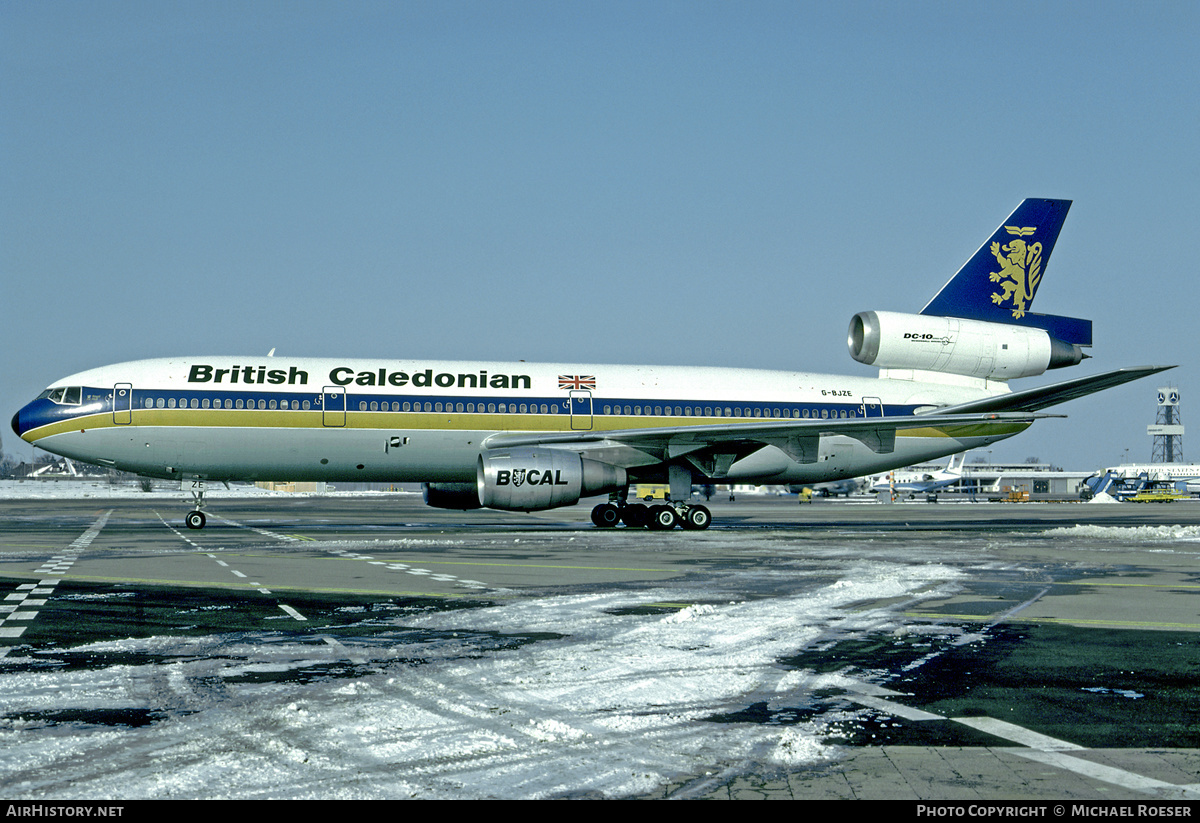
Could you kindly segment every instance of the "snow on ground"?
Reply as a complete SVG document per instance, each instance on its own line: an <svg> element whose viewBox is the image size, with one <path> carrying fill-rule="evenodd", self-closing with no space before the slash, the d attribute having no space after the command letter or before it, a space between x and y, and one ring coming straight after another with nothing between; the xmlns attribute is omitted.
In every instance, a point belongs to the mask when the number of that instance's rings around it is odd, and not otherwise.
<svg viewBox="0 0 1200 823"><path fill-rule="evenodd" d="M981 569L993 563L974 535L909 538L899 554L891 536L817 537L715 530L690 537L734 557L752 554L762 562L738 564L651 588L522 595L492 607L431 611L391 618L363 615L369 631L315 633L240 632L199 637L161 636L96 643L20 660L21 646L12 647L0 677L0 790L19 799L256 798L523 798L649 795L682 781L698 788L741 774L770 775L839 756L825 741L832 729L867 722L872 712L836 702L816 706L814 691L860 689L876 673L800 671L779 662L837 637L918 631L900 613L913 599L946 596L967 576L960 564L975 551ZM1200 539L1198 527L1075 526L1042 532L1032 539L1078 540L1081 545L1190 544ZM753 705L775 712L792 709L793 721L732 721ZM369 552L373 541L347 541L347 547ZM920 625L920 630L954 633L957 628Z"/></svg>
<svg viewBox="0 0 1200 823"><path fill-rule="evenodd" d="M885 628L897 620L886 610L846 610L853 603L932 595L960 574L949 567L854 561L835 582L813 582L806 590L775 597L715 599L712 591L672 588L531 598L489 608L426 613L380 629L396 642L274 638L264 635L131 639L70 650L146 661L60 671L51 666L0 675L0 784L7 796L31 799L70 798L310 797L329 798L534 798L591 795L618 797L651 793L672 781L712 773L766 772L817 762L833 754L820 740L828 722L844 722L855 712L841 711L794 725L714 721L714 717L764 702L782 707L807 705L815 677L780 666L779 659L828 634ZM44 712L137 711L153 721L133 728L82 722L46 723ZM361 661L353 676L273 678L269 675L347 664L346 657ZM532 633L545 638L506 644L504 638ZM672 601L697 603L681 609L652 608Z"/></svg>
<svg viewBox="0 0 1200 823"><path fill-rule="evenodd" d="M154 482L151 491L145 491L136 483L110 483L106 480L0 480L0 499L16 500L49 499L115 498L178 499L184 494L179 483ZM247 485L237 485L227 489L221 484L212 484L206 491L206 496L210 498L251 495L281 495L284 494Z"/></svg>
<svg viewBox="0 0 1200 823"><path fill-rule="evenodd" d="M1188 525L1132 526L1110 526L1091 524L1080 524L1072 526L1050 529L1043 534L1054 537L1089 538L1104 540L1119 541L1123 543L1200 542L1200 526Z"/></svg>
<svg viewBox="0 0 1200 823"><path fill-rule="evenodd" d="M190 493L184 492L178 482L153 481L151 491L146 491L136 482L111 483L104 479L84 480L0 480L0 500L112 498L182 499L191 500ZM226 488L223 483L211 482L205 490L206 499L222 499L252 496L304 497L309 496L331 497L420 494L412 490L383 491L341 490L333 489L320 493L276 491L242 483Z"/></svg>

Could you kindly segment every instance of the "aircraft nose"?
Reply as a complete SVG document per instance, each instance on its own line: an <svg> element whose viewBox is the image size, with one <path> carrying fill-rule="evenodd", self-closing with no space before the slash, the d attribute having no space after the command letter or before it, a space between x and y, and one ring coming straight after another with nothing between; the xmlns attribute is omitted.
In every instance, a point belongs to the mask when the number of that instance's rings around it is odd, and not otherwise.
<svg viewBox="0 0 1200 823"><path fill-rule="evenodd" d="M23 434L32 427L32 420L28 406L24 406L17 411L13 416L11 422L11 428L18 437L23 439Z"/></svg>

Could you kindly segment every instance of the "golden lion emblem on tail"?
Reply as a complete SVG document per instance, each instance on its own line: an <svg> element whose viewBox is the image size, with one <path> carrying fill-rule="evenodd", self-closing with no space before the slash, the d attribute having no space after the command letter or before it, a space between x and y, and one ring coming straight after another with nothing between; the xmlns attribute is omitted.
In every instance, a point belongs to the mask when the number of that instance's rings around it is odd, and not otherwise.
<svg viewBox="0 0 1200 823"><path fill-rule="evenodd" d="M1037 227L1023 227L1005 226L1006 231L1015 238L1003 247L998 241L991 244L991 251L1001 267L999 272L990 273L990 280L994 283L1001 283L1001 291L992 293L992 302L997 305L1011 304L1013 317L1018 319L1024 316L1027 305L1032 299L1041 277L1042 243L1027 244L1023 238L1033 234Z"/></svg>

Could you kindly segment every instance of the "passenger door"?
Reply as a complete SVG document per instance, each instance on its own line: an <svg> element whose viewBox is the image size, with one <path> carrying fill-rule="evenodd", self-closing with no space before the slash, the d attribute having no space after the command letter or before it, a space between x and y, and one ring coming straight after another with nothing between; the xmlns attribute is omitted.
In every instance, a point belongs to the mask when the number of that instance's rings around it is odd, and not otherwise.
<svg viewBox="0 0 1200 823"><path fill-rule="evenodd" d="M346 423L346 391L344 387L338 386L324 386L322 394L322 408L323 412L322 421L325 427L344 427Z"/></svg>
<svg viewBox="0 0 1200 823"><path fill-rule="evenodd" d="M884 416L883 405L881 399L874 397L864 397L862 405L863 412L863 416L869 418L875 417L876 418Z"/></svg>
<svg viewBox="0 0 1200 823"><path fill-rule="evenodd" d="M131 425L133 396L133 389L130 383L119 383L114 385L113 396L113 422L117 425Z"/></svg>
<svg viewBox="0 0 1200 823"><path fill-rule="evenodd" d="M593 401L590 391L584 390L571 390L570 396L571 430L590 431L593 425Z"/></svg>

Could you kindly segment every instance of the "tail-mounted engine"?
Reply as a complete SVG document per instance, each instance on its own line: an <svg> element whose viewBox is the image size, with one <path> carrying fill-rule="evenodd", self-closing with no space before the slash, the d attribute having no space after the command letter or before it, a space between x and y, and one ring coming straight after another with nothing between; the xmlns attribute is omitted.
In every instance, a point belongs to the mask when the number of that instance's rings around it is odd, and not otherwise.
<svg viewBox="0 0 1200 823"><path fill-rule="evenodd" d="M625 488L628 482L625 469L584 458L576 453L560 449L518 449L485 451L477 462L477 483L431 483L424 486L425 503L433 507L453 509L471 509L483 507L513 511L531 511L548 509L575 504L580 498Z"/></svg>
<svg viewBox="0 0 1200 823"><path fill-rule="evenodd" d="M882 368L923 370L1003 380L1039 375L1049 369L1078 364L1084 357L1080 346L1057 340L1041 329L1007 324L947 317L870 311L856 314L851 320L848 336L849 351L856 361Z"/></svg>

